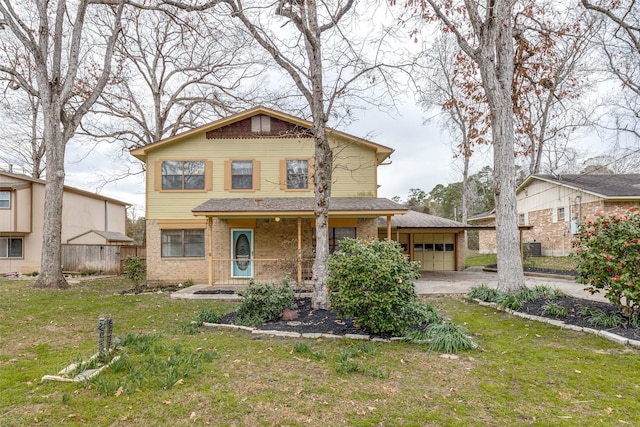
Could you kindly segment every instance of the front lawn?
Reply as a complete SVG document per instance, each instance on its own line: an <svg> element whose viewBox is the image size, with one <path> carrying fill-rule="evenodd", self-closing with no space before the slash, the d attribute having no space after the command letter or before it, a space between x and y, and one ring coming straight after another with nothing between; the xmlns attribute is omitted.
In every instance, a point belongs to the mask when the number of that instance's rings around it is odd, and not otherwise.
<svg viewBox="0 0 640 427"><path fill-rule="evenodd" d="M572 271L576 268L575 260L569 256L550 257L546 256L539 257L524 257L524 267L527 267L546 270L557 270ZM479 254L478 251L474 251L468 250L465 259L465 268L477 266L484 267L488 265L495 265L497 261L496 258L496 254Z"/></svg>
<svg viewBox="0 0 640 427"><path fill-rule="evenodd" d="M232 303L170 299L168 294L119 295L117 291L132 287L127 281L111 279L81 282L67 291L34 290L26 281L0 281L0 426L108 425L112 426L273 425L308 426L343 425L432 426L453 425L640 425L640 352L591 335L573 332L519 318L457 298L439 298L427 301L441 312L469 330L480 349L456 355L440 355L406 343L366 343L343 340L257 339L247 332L193 326L192 322L204 310L230 311ZM138 339L140 346L129 344L125 355L131 366L109 368L95 380L85 384L42 382L41 378L94 353L98 347L98 318L109 315L114 321L114 335Z"/></svg>

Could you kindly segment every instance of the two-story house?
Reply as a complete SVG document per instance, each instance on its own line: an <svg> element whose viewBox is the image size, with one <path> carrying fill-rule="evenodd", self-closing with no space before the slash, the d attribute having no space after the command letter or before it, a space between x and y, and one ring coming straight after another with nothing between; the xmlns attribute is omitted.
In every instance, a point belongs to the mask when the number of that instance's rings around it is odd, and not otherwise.
<svg viewBox="0 0 640 427"><path fill-rule="evenodd" d="M519 226L529 228L522 232L522 241L538 251L535 255L554 256L564 256L572 253L572 243L580 222L587 220L594 220L597 214L607 215L615 213L625 213L629 208L640 206L640 174L573 174L551 175L542 174L529 176L516 190ZM496 249L495 235L494 231L480 231L480 253L495 253ZM470 219L479 224L492 226L495 222L495 214L489 213Z"/></svg>
<svg viewBox="0 0 640 427"><path fill-rule="evenodd" d="M39 271L40 267L43 231L45 181L20 174L0 171L0 273L16 272L25 274ZM120 243L133 241L125 235L127 203L76 188L65 186L63 193L62 232L62 243L70 242L82 235L97 235L90 243L107 245L114 242Z"/></svg>
<svg viewBox="0 0 640 427"><path fill-rule="evenodd" d="M258 107L134 150L132 154L146 164L147 281L151 283L186 281L214 284L243 284L251 277L258 281L279 279L287 274L300 283L308 278L308 270L313 258L315 223L314 204L314 143L310 122L270 109ZM370 239L378 237L378 216L388 217L407 212L404 207L387 199L377 197L378 182L377 169L394 152L390 148L332 129L327 130L334 157L334 165L329 213L330 245L333 250L344 237Z"/></svg>

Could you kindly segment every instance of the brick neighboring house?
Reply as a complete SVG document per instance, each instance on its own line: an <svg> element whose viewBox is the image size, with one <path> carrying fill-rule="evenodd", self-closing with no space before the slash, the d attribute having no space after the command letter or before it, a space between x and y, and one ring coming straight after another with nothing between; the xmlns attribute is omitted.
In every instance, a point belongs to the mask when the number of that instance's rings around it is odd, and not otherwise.
<svg viewBox="0 0 640 427"><path fill-rule="evenodd" d="M517 205L520 225L531 226L531 230L522 231L522 243L538 243L541 250L541 256L563 256L571 254L573 237L579 222L594 219L597 212L604 215L627 212L630 207L640 207L640 174L614 174L608 175L568 174L559 176L547 175L530 175L517 189ZM495 231L480 231L480 253L496 253ZM476 216L470 220L479 225L488 226L495 224L495 215L491 213Z"/></svg>
<svg viewBox="0 0 640 427"><path fill-rule="evenodd" d="M43 237L43 224L45 181L20 174L0 171L0 273L16 272L26 274L40 270L41 252ZM103 245L132 241L125 235L127 203L87 191L64 185L62 221L62 243L81 243L73 240L81 236L97 236L90 242L81 242Z"/></svg>
<svg viewBox="0 0 640 427"><path fill-rule="evenodd" d="M244 285L250 279L270 281L288 274L299 283L310 278L315 231L313 167L314 163L314 141L311 133L312 123L284 113L262 107L258 107L134 150L131 154L146 164L146 201L147 281L152 284L190 281L220 285ZM392 153L393 149L329 128L327 134L334 153L334 170L329 210L330 248L334 249L343 237L370 239L378 236L378 217L405 214L406 208L387 199L377 197L378 183L377 169Z"/></svg>

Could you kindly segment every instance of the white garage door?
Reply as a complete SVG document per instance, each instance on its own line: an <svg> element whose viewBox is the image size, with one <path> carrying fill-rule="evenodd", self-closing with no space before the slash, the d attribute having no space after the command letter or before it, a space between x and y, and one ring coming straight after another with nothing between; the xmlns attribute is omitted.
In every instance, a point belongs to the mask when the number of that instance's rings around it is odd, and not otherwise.
<svg viewBox="0 0 640 427"><path fill-rule="evenodd" d="M411 260L421 262L421 270L431 271L450 270L455 270L455 234L413 234L413 241L412 248L413 256Z"/></svg>

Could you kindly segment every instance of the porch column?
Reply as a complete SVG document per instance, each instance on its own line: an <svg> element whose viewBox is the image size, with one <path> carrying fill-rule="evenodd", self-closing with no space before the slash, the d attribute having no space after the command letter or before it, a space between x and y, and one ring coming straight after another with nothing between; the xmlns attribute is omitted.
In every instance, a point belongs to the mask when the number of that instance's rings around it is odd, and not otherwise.
<svg viewBox="0 0 640 427"><path fill-rule="evenodd" d="M387 220L387 240L391 240L391 215L387 215L386 222Z"/></svg>
<svg viewBox="0 0 640 427"><path fill-rule="evenodd" d="M297 277L298 287L302 286L302 255L301 230L302 218L298 216L297 221Z"/></svg>
<svg viewBox="0 0 640 427"><path fill-rule="evenodd" d="M213 217L207 217L207 226L209 237L208 261L208 286L211 287L213 286L213 258L212 254L213 248Z"/></svg>

